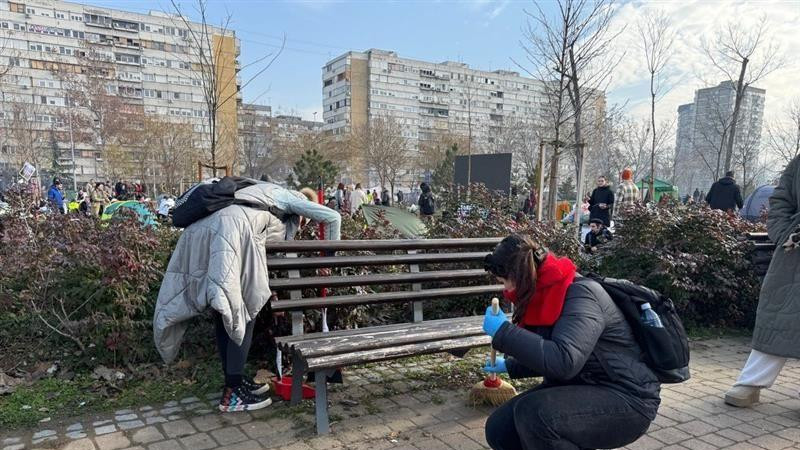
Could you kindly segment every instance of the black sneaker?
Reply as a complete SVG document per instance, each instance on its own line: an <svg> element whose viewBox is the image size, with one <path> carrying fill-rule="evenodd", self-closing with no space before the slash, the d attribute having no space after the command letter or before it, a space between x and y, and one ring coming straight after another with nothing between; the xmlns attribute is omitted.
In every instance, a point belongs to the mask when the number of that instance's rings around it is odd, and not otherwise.
<svg viewBox="0 0 800 450"><path fill-rule="evenodd" d="M265 399L257 395L252 394L244 385L234 388L226 387L223 391L222 397L219 404L219 410L223 412L228 412L249 411L261 409L271 405L272 401L269 397Z"/></svg>
<svg viewBox="0 0 800 450"><path fill-rule="evenodd" d="M255 382L253 378L245 376L242 381L242 385L246 388L253 394L258 395L262 395L268 392L270 388L269 384L263 384Z"/></svg>

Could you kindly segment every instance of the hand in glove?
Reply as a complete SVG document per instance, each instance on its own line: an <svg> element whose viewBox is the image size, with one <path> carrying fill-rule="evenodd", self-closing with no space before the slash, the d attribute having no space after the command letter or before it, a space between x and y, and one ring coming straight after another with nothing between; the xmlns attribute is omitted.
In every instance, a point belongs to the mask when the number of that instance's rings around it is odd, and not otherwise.
<svg viewBox="0 0 800 450"><path fill-rule="evenodd" d="M787 240L783 245L784 251L788 252L795 249L800 248L800 226L795 232L791 234Z"/></svg>
<svg viewBox="0 0 800 450"><path fill-rule="evenodd" d="M490 359L487 359L483 370L488 373L507 373L506 362L504 358L497 356L495 359L495 365L492 367Z"/></svg>
<svg viewBox="0 0 800 450"><path fill-rule="evenodd" d="M496 315L492 311L492 306L487 307L483 323L483 329L489 336L493 337L499 328L506 322L508 322L508 319L504 312L501 309Z"/></svg>

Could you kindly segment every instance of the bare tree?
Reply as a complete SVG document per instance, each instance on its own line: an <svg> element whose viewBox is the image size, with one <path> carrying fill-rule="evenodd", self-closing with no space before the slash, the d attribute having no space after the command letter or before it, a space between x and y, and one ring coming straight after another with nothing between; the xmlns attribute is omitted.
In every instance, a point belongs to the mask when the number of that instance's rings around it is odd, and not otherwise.
<svg viewBox="0 0 800 450"><path fill-rule="evenodd" d="M788 164L800 154L800 98L795 98L788 106L785 110L782 119L767 125L766 130L766 145L773 157L777 158L780 166L778 170L782 170L784 166Z"/></svg>
<svg viewBox="0 0 800 450"><path fill-rule="evenodd" d="M155 116L145 116L143 123L142 142L147 149L141 153L146 156L145 161L140 161L140 170L143 182L146 171L146 164L152 165L151 170L154 195L157 191L156 184L160 186L160 192L178 193L182 180L195 178L195 166L191 163L194 152L195 142L197 137L190 123L166 120Z"/></svg>
<svg viewBox="0 0 800 450"><path fill-rule="evenodd" d="M515 63L523 70L536 79L542 80L541 87L545 102L540 127L543 135L553 150L550 158L547 217L554 217L557 203L559 170L563 144L565 140L563 127L572 117L567 97L568 75L568 36L562 21L550 17L537 1L533 12L525 11L527 18L523 31L523 40L520 44L526 54L528 65Z"/></svg>
<svg viewBox="0 0 800 450"><path fill-rule="evenodd" d="M757 181L763 176L766 170L766 166L763 162L759 160L762 153L761 148L760 130L750 127L744 127L745 134L740 136L737 142L733 157L733 166L738 170L741 177L742 194L746 196L755 189Z"/></svg>
<svg viewBox="0 0 800 450"><path fill-rule="evenodd" d="M724 165L725 171L730 170L732 162L741 107L747 88L782 67L785 61L781 56L778 44L772 39L768 39L766 35L770 27L764 15L756 27L744 27L739 20L733 20L720 27L716 34L716 38L713 43L703 41L703 50L715 68L725 76L733 85L735 89L735 100L729 130L726 137Z"/></svg>
<svg viewBox="0 0 800 450"><path fill-rule="evenodd" d="M354 130L353 143L361 152L365 166L376 173L383 188L388 182L393 197L395 185L400 176L407 170L408 157L410 150L407 139L402 135L403 126L389 116L372 118L367 125L360 129Z"/></svg>
<svg viewBox="0 0 800 450"><path fill-rule="evenodd" d="M646 13L637 24L637 29L640 39L640 45L644 55L647 68L649 75L650 113L650 122L652 141L650 152L650 192L654 192L656 165L656 156L658 131L655 118L655 109L657 100L669 91L663 82L662 73L672 55L672 47L675 36L668 17L663 11L652 11Z"/></svg>
<svg viewBox="0 0 800 450"><path fill-rule="evenodd" d="M195 7L199 25L193 25L188 17L174 0L170 0L174 11L182 25L186 28L185 36L198 53L198 63L205 106L208 135L210 141L208 163L212 166L213 176L216 176L217 168L220 162L235 167L236 151L231 155L220 155L218 146L220 142L230 141L230 145L236 146L236 130L226 130L225 127L234 128L222 120L222 112L232 101L235 106L237 94L264 73L282 52L285 42L285 36L281 47L275 52L266 54L241 68L254 67L255 73L239 86L238 71L233 66L236 61L235 50L232 37L233 33L230 29L232 18L230 14L224 17L218 27L210 26L207 8L207 0L196 0ZM221 161L219 157L232 159L229 161Z"/></svg>
<svg viewBox="0 0 800 450"><path fill-rule="evenodd" d="M414 166L424 172L433 172L444 161L448 149L451 149L455 145L458 150L459 154L466 154L469 138L462 135L443 131L432 134L431 139L419 142L419 150L413 162Z"/></svg>
<svg viewBox="0 0 800 450"><path fill-rule="evenodd" d="M20 167L27 162L40 169L44 167L52 148L53 138L53 128L43 122L44 117L52 118L47 107L31 102L29 97L25 99L15 95L15 101L11 102L10 120L8 120L8 134L13 144L11 148L11 156L15 166Z"/></svg>

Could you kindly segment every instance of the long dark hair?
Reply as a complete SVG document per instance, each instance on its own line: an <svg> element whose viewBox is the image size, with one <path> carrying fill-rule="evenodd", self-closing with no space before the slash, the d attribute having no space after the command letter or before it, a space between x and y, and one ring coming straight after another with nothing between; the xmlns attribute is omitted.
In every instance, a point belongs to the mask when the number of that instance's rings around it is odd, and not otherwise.
<svg viewBox="0 0 800 450"><path fill-rule="evenodd" d="M485 270L498 277L511 280L515 286L516 302L512 319L513 323L519 323L525 315L529 303L534 294L538 267L542 264L547 254L547 250L539 244L534 242L528 237L517 234L512 234L504 239L497 245L492 253L487 255L484 260Z"/></svg>

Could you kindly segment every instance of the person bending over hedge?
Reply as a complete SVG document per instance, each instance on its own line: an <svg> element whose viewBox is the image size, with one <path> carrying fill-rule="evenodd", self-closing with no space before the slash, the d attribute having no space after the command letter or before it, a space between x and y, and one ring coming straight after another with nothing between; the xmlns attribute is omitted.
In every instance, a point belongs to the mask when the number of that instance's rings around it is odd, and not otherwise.
<svg viewBox="0 0 800 450"><path fill-rule="evenodd" d="M488 360L484 371L498 373L508 373L511 378L542 376L543 383L517 396L500 407L488 418L485 428L487 442L494 449L573 449L622 447L635 441L645 433L656 416L660 401L660 384L656 376L641 359L642 353L625 318L600 284L579 276L571 259L557 257L526 237L511 235L503 240L485 259L486 269L505 285L504 295L515 307L511 322L502 312L496 315L487 307L483 325L484 331L492 337L492 347L507 355L491 367Z"/></svg>
<svg viewBox="0 0 800 450"><path fill-rule="evenodd" d="M341 220L339 213L313 201L316 194L305 189L303 193L289 190L271 183L260 182L236 191L235 197L250 204L261 205L264 209L233 204L197 221L184 229L169 262L159 293L153 322L155 345L166 363L175 359L190 319L208 308L212 310L220 359L226 383L218 408L223 412L230 412L261 409L270 405L267 385L259 384L245 374L245 365L252 340L255 318L271 297L265 250L266 242L291 239L307 219L326 225L326 239L339 239Z"/></svg>

